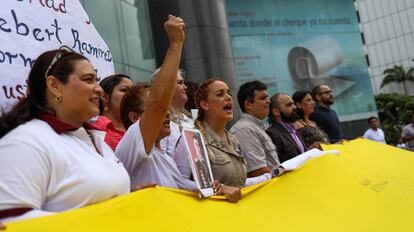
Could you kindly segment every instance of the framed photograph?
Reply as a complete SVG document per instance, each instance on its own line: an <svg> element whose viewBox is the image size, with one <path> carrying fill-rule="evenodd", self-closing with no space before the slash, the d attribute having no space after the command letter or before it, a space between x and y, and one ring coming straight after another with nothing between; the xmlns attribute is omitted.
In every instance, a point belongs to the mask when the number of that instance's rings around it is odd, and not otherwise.
<svg viewBox="0 0 414 232"><path fill-rule="evenodd" d="M193 176L198 188L203 196L206 197L214 195L213 184L213 178L210 164L206 147L201 134L199 130L187 128L183 128L182 133L185 143L187 151L189 162L190 162Z"/></svg>

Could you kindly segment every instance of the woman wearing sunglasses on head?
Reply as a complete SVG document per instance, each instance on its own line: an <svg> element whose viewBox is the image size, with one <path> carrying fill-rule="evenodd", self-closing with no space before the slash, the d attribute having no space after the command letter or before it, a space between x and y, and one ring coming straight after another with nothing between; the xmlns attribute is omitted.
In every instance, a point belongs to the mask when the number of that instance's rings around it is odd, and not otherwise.
<svg viewBox="0 0 414 232"><path fill-rule="evenodd" d="M26 98L21 101L8 113L4 113L0 119L0 152L1 156L0 169L0 221L20 220L68 210L103 201L129 192L130 180L126 171L113 152L103 141L104 133L86 123L90 118L99 114L99 103L102 93L102 89L96 81L96 71L88 59L64 46L60 49L46 52L38 57L31 70L28 78L29 92Z"/></svg>

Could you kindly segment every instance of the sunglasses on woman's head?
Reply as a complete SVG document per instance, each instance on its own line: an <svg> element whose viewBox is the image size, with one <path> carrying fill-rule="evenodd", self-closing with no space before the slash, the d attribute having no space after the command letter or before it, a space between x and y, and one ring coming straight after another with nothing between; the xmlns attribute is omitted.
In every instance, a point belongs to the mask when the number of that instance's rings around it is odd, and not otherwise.
<svg viewBox="0 0 414 232"><path fill-rule="evenodd" d="M64 45L59 48L59 49L56 53L50 64L46 70L45 74L45 78L49 77L48 76L48 74L53 66L59 61L64 54L71 53L75 53L75 51L68 47L69 46Z"/></svg>

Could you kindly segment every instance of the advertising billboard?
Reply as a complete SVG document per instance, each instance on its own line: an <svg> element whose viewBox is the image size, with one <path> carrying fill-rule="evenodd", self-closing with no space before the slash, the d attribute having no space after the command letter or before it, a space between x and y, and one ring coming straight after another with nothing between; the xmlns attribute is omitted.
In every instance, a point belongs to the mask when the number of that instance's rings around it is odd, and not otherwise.
<svg viewBox="0 0 414 232"><path fill-rule="evenodd" d="M272 95L277 92L285 92L291 94L297 90L310 90L315 86L321 84L328 84L333 91L335 99L334 107L342 121L347 121L365 118L376 114L376 107L369 76L365 54L354 4L353 0L314 0L310 1L300 0L259 0L255 1L241 0L226 0L229 28L231 36L236 65L236 69L240 84L257 79L267 84L269 94Z"/></svg>

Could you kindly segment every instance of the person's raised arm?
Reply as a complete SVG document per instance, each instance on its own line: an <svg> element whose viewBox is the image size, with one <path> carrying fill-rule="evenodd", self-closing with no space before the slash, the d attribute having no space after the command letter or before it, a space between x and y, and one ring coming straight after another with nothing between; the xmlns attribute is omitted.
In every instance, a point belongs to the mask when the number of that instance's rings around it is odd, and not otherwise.
<svg viewBox="0 0 414 232"><path fill-rule="evenodd" d="M145 147L146 153L150 152L158 135L165 117L166 113L170 107L177 79L177 74L180 61L183 44L185 36L184 29L185 25L183 20L181 18L169 15L167 21L163 24L169 39L169 47L160 70L153 83L150 89L150 93L146 104L146 108L140 120L139 124Z"/></svg>

